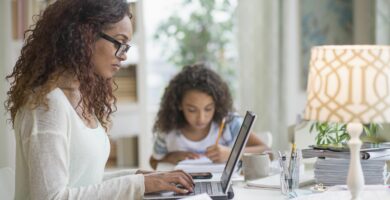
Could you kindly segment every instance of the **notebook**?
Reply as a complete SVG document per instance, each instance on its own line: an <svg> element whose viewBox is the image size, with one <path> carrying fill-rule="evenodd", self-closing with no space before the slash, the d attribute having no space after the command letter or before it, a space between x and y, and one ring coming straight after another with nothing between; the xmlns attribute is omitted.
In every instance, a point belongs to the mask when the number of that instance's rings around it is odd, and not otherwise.
<svg viewBox="0 0 390 200"><path fill-rule="evenodd" d="M247 180L247 185L251 187L267 188L274 189L280 189L280 174L276 174L264 178L248 181ZM304 173L300 173L299 182L299 187L302 187L316 183L315 182L314 177L314 173L312 172L308 172Z"/></svg>
<svg viewBox="0 0 390 200"><path fill-rule="evenodd" d="M256 116L253 112L247 111L243 122L240 129L239 133L232 149L228 160L223 171L220 181L213 181L197 182L195 183L194 192L186 194L166 193L154 193L145 195L144 198L145 200L164 199L179 199L204 193L207 193L212 199L217 200L224 200L233 198L234 194L231 190L230 186L233 173L248 139L251 130L256 117Z"/></svg>
<svg viewBox="0 0 390 200"><path fill-rule="evenodd" d="M174 170L180 169L184 171L189 173L204 172L218 173L222 173L225 167L225 164L223 163L214 163L209 159L205 156L203 156L198 159L188 160L184 160L180 162L175 166Z"/></svg>

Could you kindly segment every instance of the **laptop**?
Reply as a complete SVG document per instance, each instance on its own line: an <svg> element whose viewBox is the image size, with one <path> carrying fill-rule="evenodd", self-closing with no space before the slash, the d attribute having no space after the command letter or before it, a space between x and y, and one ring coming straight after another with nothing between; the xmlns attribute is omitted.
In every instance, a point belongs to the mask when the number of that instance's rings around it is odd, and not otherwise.
<svg viewBox="0 0 390 200"><path fill-rule="evenodd" d="M206 193L214 200L224 200L233 198L234 194L231 188L231 179L236 167L247 141L254 122L256 117L254 113L248 110L242 124L238 135L231 152L228 160L223 171L220 181L215 181L195 182L194 192L186 194L168 193L153 193L144 195L144 200L167 199L179 199L188 197L199 194Z"/></svg>

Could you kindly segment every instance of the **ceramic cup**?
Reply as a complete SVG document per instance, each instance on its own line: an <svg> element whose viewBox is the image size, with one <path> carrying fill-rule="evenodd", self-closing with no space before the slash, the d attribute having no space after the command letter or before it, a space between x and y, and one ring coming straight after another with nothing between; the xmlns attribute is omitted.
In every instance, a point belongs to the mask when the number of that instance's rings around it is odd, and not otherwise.
<svg viewBox="0 0 390 200"><path fill-rule="evenodd" d="M270 172L270 158L268 154L262 153L244 153L242 157L243 167L243 171L246 182L248 180L252 180L257 179L268 176Z"/></svg>

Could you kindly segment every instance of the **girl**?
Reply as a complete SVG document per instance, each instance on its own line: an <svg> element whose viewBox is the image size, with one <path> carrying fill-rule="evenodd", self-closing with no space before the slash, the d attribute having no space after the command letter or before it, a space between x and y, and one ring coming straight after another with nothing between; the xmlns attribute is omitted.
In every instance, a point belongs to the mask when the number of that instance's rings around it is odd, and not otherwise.
<svg viewBox="0 0 390 200"><path fill-rule="evenodd" d="M175 164L184 159L195 159L203 155L207 156L211 160L218 163L225 162L228 158L243 119L233 112L232 103L232 98L227 85L220 76L203 64L197 64L184 67L182 71L173 78L166 89L162 99L157 117L153 130L156 134L153 150L153 154L150 160L151 167L156 168L158 162L167 162ZM255 134L251 133L246 147L244 152L262 152L269 149ZM217 140L222 121L226 121L221 138Z"/></svg>

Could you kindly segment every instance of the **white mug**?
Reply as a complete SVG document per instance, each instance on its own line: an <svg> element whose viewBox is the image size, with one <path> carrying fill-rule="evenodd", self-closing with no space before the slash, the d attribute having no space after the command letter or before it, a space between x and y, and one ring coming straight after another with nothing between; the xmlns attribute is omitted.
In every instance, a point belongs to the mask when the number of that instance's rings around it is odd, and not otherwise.
<svg viewBox="0 0 390 200"><path fill-rule="evenodd" d="M243 166L243 171L246 182L248 180L252 180L257 179L268 176L270 171L270 158L268 154L262 153L244 153L242 158Z"/></svg>

